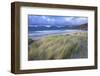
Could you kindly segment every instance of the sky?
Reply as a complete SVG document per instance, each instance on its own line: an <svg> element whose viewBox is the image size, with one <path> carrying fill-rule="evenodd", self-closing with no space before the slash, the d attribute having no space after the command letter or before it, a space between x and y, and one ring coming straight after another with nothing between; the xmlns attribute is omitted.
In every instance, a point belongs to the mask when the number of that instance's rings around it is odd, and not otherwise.
<svg viewBox="0 0 100 76"><path fill-rule="evenodd" d="M30 26L31 28L31 26L35 27L44 26L48 27L55 26L61 26L61 27L69 25L70 26L80 25L83 24L88 23L88 18L87 17L83 17L71 16L52 16L38 15L28 15L28 26Z"/></svg>

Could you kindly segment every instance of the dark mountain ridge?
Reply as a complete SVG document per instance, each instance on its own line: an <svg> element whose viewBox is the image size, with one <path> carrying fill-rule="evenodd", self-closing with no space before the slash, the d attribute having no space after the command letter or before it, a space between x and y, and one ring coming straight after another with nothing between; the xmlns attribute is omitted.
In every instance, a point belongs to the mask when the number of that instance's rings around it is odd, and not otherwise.
<svg viewBox="0 0 100 76"><path fill-rule="evenodd" d="M37 31L50 30L60 30L73 29L86 30L88 30L88 24L87 23L85 24L77 25L71 26L69 25L68 27L68 25L60 27L56 26L49 26L51 27L42 26L34 27L36 26L28 27L29 32L30 31Z"/></svg>

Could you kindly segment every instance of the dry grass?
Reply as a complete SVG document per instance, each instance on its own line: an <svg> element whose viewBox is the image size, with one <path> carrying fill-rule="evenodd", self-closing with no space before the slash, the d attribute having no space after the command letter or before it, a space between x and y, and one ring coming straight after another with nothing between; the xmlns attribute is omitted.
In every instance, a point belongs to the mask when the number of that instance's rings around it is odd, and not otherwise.
<svg viewBox="0 0 100 76"><path fill-rule="evenodd" d="M32 43L30 48L29 49L28 54L29 54L28 56L29 60L41 60L56 59L67 59L71 58L69 59L73 58L71 59L76 58L87 58L88 53L87 48L87 44L88 46L87 41L87 32L76 32L78 33L74 33L67 35L69 34L64 35L54 36L50 36L42 38L39 40L35 41Z"/></svg>

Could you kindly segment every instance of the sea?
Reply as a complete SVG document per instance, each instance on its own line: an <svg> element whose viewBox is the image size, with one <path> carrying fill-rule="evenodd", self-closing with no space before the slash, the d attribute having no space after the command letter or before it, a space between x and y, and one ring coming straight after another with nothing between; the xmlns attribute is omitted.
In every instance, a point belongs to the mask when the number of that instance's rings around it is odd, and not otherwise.
<svg viewBox="0 0 100 76"><path fill-rule="evenodd" d="M28 31L28 38L30 38L34 40L40 39L41 37L52 36L57 35L61 35L70 34L76 32L86 32L86 30L75 30L71 29L73 30L50 30L36 31Z"/></svg>

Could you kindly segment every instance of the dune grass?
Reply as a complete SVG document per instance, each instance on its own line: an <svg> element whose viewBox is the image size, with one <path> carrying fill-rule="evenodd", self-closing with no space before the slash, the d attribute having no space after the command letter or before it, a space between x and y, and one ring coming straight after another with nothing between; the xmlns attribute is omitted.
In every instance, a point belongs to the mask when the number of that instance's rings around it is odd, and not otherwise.
<svg viewBox="0 0 100 76"><path fill-rule="evenodd" d="M77 32L75 33L62 35L52 36L45 37L33 42L29 48L28 55L28 59L31 60L43 60L58 59L66 59L81 58L87 58L88 53L87 46L88 45L87 42L87 32Z"/></svg>

